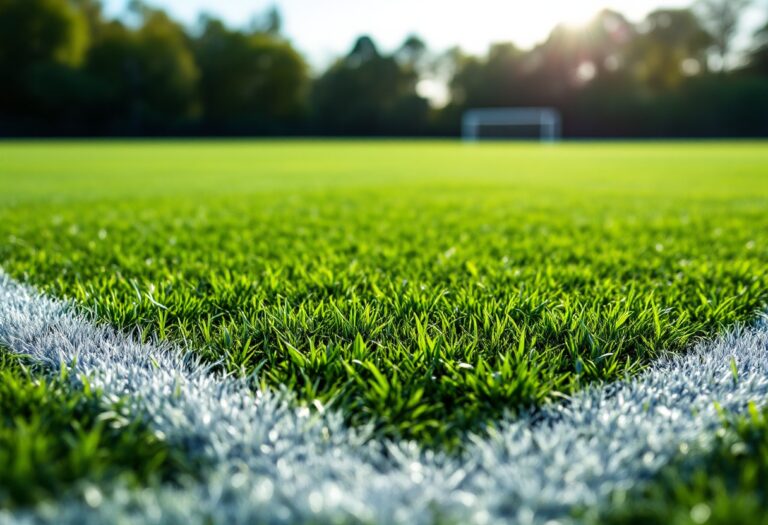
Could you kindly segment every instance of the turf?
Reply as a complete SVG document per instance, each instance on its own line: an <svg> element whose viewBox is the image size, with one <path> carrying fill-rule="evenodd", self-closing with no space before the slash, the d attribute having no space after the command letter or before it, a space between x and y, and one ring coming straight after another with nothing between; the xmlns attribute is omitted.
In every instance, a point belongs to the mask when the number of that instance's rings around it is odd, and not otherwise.
<svg viewBox="0 0 768 525"><path fill-rule="evenodd" d="M143 414L147 424L192 463L202 465L199 484L127 493L121 490L96 509L62 500L34 515L43 523L83 525L117 521L135 523L394 523L411 524L492 522L569 523L572 511L584 507L602 510L614 491L627 489L658 474L686 444L693 450L711 451L713 432L719 428L723 410L735 416L747 414L750 406L761 410L768 399L768 326L764 321L751 329L736 329L687 353L659 361L634 380L575 393L569 403L553 403L513 421L501 421L497 430L486 437L473 436L463 454L447 457L408 443L383 443L346 426L336 412L296 408L290 396L250 390L251 385L236 378L211 374L208 366L167 351L166 345L141 344L107 326L96 326L58 301L35 293L0 274L0 344L34 362L55 370L63 365L90 381L105 397L126 396L133 414Z"/></svg>
<svg viewBox="0 0 768 525"><path fill-rule="evenodd" d="M0 469L0 509L12 509L36 504L49 499L69 496L97 506L101 499L104 487L119 485L128 488L139 488L153 483L170 482L192 474L192 468L159 437L149 430L143 420L134 414L127 413L124 402L119 398L106 403L100 393L89 388L87 382L80 389L72 389L73 381L64 374L53 377L30 372L20 358L12 358L0 348Z"/></svg>
<svg viewBox="0 0 768 525"><path fill-rule="evenodd" d="M645 524L695 525L706 523L711 525L768 524L768 516L765 512L768 492L768 412L752 406L748 416L737 417L723 413L723 427L717 431L714 450L703 455L687 448L680 453L680 457L647 486L615 494L613 508L593 522L612 525Z"/></svg>
<svg viewBox="0 0 768 525"><path fill-rule="evenodd" d="M409 437L433 446L455 446L464 431L480 429L503 413L573 392L589 382L614 380L637 371L665 351L680 351L695 340L752 318L768 304L768 149L761 143L513 145L467 146L453 143L165 142L44 143L0 143L0 260L7 272L54 294L75 299L101 321L181 343L228 370L257 375L264 386L288 386L304 400L336 404L353 424L373 422L380 435Z"/></svg>

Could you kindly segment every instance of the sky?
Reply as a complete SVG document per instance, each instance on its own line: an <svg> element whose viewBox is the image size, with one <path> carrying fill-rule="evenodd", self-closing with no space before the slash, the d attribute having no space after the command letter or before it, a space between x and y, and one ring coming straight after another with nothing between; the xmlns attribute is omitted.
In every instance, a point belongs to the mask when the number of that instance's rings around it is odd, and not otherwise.
<svg viewBox="0 0 768 525"><path fill-rule="evenodd" d="M282 14L285 33L315 68L322 68L334 58L348 51L357 36L369 33L384 51L396 49L409 34L416 33L434 50L443 50L458 45L465 51L475 54L483 54L491 43L511 41L525 49L543 40L557 23L577 24L586 21L601 9L607 7L618 10L633 20L640 20L650 11L659 7L683 7L691 5L690 0L411 0L146 0L149 4L165 8L186 24L194 24L201 12L215 14L234 26L246 27L254 16L275 4ZM768 6L750 13L744 25L744 37L765 20L764 13L768 12ZM105 0L110 13L119 14L128 0Z"/></svg>

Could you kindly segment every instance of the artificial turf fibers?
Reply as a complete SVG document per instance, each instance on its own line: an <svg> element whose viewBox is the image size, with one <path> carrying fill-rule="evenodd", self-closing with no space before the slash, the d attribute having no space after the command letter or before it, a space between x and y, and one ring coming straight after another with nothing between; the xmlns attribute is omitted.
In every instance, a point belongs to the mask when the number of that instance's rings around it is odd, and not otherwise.
<svg viewBox="0 0 768 525"><path fill-rule="evenodd" d="M41 142L0 144L0 261L9 274L56 296L72 298L97 320L180 344L227 371L255 376L265 388L289 387L309 406L314 400L340 409L351 425L373 423L379 436L412 438L434 447L459 447L464 432L481 430L504 414L574 392L591 382L616 380L637 372L665 352L677 352L740 322L751 322L768 303L768 150L763 143L572 144L556 146L498 144L471 146L447 142Z"/></svg>
<svg viewBox="0 0 768 525"><path fill-rule="evenodd" d="M699 525L705 523L712 525L755 525L768 523L768 516L765 512L768 495L768 414L752 405L747 415L736 417L723 412L723 426L716 430L714 449L703 456L685 446L676 461L664 468L652 482L630 490L617 491L608 510L584 521L588 523L615 525L643 524L650 525Z"/></svg>
<svg viewBox="0 0 768 525"><path fill-rule="evenodd" d="M81 498L92 502L101 499L104 487L118 485L133 489L148 485L174 481L193 475L195 469L164 443L162 438L149 430L141 418L127 411L126 403L120 397L105 401L99 392L90 388L87 378L70 377L65 369L54 377L46 372L25 366L25 360L11 356L0 347L0 509L14 509L26 507L51 499L67 497Z"/></svg>

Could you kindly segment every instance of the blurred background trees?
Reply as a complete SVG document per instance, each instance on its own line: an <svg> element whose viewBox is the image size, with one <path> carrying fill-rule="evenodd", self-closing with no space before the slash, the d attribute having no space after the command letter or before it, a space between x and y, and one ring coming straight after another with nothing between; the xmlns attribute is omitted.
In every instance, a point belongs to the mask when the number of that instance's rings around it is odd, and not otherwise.
<svg viewBox="0 0 768 525"><path fill-rule="evenodd" d="M197 90L200 73L183 28L172 20L163 12L136 4L135 11L141 22L136 28L126 26L119 22L106 23L96 32L83 69L89 87L87 100L81 101L84 115L104 129L116 132L123 130L132 133L140 133L144 130L162 129L175 130L200 113Z"/></svg>
<svg viewBox="0 0 768 525"><path fill-rule="evenodd" d="M758 75L768 75L768 23L756 33L755 38L754 46L751 51L747 66L747 69L750 73Z"/></svg>
<svg viewBox="0 0 768 525"><path fill-rule="evenodd" d="M768 24L754 36L751 47L741 55L734 53L734 40L747 0L696 0L690 9L659 9L635 24L616 11L603 10L584 28L557 26L545 41L528 51L506 42L493 45L485 56L469 56L457 48L441 54L433 53L415 34L390 53L381 50L370 36L361 36L346 54L315 73L281 31L280 14L274 9L261 14L248 28L232 28L212 16L202 17L196 28L183 27L164 12L135 0L129 21L106 18L98 0L0 0L0 135L290 135L389 136L458 135L460 116L467 108L503 106L553 106L563 113L567 137L634 137L768 136ZM446 100L428 100L423 85L441 84L450 95Z"/></svg>
<svg viewBox="0 0 768 525"><path fill-rule="evenodd" d="M751 4L751 0L698 0L695 6L702 14L702 19L710 35L717 54L718 68L721 72L726 70L729 56L734 38L738 30L741 16L746 7Z"/></svg>
<svg viewBox="0 0 768 525"><path fill-rule="evenodd" d="M356 42L348 55L338 60L314 82L311 99L313 129L319 133L339 135L377 135L420 134L426 131L429 108L427 101L416 94L416 87L419 77L416 65L425 46L417 39L411 36L394 55L382 55L370 37L362 36Z"/></svg>
<svg viewBox="0 0 768 525"><path fill-rule="evenodd" d="M286 41L279 36L279 22L276 14L272 14L265 25L246 32L228 29L221 21L211 18L204 19L202 32L190 42L200 71L199 98L203 112L200 121L205 131L211 133L225 132L242 133L286 133L302 124L307 114L306 99L309 87L308 67L297 51Z"/></svg>
<svg viewBox="0 0 768 525"><path fill-rule="evenodd" d="M61 118L58 114L59 107L77 88L75 74L82 66L89 46L89 33L84 13L73 5L61 0L0 0L0 113L3 117L1 128L11 126L6 119L13 119L22 130L36 119L51 116Z"/></svg>

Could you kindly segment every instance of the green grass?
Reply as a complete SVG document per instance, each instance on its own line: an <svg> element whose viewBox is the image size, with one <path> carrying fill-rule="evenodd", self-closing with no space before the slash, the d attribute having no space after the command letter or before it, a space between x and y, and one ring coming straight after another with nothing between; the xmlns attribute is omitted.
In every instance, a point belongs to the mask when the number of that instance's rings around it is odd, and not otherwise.
<svg viewBox="0 0 768 525"><path fill-rule="evenodd" d="M608 525L699 525L705 523L712 525L755 525L768 524L768 516L765 512L768 501L768 412L752 408L749 415L737 418L724 414L724 425L717 433L714 451L704 456L688 451L661 472L656 480L648 486L616 494L614 508L595 522Z"/></svg>
<svg viewBox="0 0 768 525"><path fill-rule="evenodd" d="M85 499L91 505L101 497L101 491L113 484L136 488L152 483L174 481L193 472L190 465L149 430L136 414L129 414L123 400L105 401L99 393L88 388L74 390L66 375L54 377L30 373L20 359L11 357L0 349L0 509L28 506L53 498L60 498L66 495Z"/></svg>
<svg viewBox="0 0 768 525"><path fill-rule="evenodd" d="M306 402L316 399L342 408L352 425L373 421L381 435L409 437L434 446L456 446L463 431L480 429L504 412L573 392L589 382L617 380L642 368L665 351L681 351L697 339L751 318L768 304L768 147L763 143L514 145L502 144L474 147L451 143L200 142L64 143L0 143L0 262L7 272L54 294L75 299L100 320L179 342L229 370L257 373L265 386L288 385Z"/></svg>

